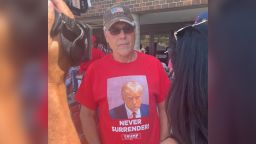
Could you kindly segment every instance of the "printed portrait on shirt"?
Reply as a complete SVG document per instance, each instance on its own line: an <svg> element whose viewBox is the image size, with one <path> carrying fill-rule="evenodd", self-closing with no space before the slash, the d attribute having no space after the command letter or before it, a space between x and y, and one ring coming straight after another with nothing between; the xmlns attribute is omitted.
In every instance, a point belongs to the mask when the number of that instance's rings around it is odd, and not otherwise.
<svg viewBox="0 0 256 144"><path fill-rule="evenodd" d="M149 112L148 84L145 76L123 76L121 77L116 77L108 79L107 84L107 93L109 108L109 113L111 118L114 119L134 119L143 117L148 116Z"/></svg>

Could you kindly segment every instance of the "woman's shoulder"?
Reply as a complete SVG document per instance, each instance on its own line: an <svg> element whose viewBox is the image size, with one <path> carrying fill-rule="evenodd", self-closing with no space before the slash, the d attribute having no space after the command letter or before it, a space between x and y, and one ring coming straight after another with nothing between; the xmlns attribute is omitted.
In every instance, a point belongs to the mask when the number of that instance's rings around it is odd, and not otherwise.
<svg viewBox="0 0 256 144"><path fill-rule="evenodd" d="M175 141L176 140L172 138L168 138L166 139L159 144L179 144Z"/></svg>

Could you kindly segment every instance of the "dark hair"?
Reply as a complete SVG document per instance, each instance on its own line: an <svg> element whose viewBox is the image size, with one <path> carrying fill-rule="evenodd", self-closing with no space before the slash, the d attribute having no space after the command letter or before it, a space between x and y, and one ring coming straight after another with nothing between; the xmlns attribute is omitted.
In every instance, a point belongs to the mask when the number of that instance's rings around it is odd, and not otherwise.
<svg viewBox="0 0 256 144"><path fill-rule="evenodd" d="M206 21L202 23L186 27L176 33L177 43L173 50L172 61L173 59L173 66L175 77L169 96L167 103L167 113L171 126L171 136L177 140L179 144L208 144L208 94L207 89L208 79L208 33Z"/></svg>

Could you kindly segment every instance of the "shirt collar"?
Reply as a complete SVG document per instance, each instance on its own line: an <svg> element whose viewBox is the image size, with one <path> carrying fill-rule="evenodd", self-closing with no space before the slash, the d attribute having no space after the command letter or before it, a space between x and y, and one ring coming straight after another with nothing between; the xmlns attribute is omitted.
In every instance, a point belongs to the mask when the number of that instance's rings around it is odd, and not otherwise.
<svg viewBox="0 0 256 144"><path fill-rule="evenodd" d="M126 104L125 103L125 107L127 114L128 118L131 118L132 116L132 111L128 108ZM136 118L140 118L141 117L141 113L139 108L136 112Z"/></svg>

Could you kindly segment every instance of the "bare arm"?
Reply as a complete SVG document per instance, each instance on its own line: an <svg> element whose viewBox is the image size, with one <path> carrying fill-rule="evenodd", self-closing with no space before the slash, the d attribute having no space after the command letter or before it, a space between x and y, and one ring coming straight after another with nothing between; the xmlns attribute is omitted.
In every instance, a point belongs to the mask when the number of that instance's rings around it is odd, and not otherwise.
<svg viewBox="0 0 256 144"><path fill-rule="evenodd" d="M81 122L83 130L83 131L88 142L88 144L100 144L100 140L97 127L96 122L96 112L84 106L81 106L81 110L80 114Z"/></svg>
<svg viewBox="0 0 256 144"><path fill-rule="evenodd" d="M67 16L71 18L75 18L73 14L69 8L64 1L65 0L51 0L54 6L58 11L63 13Z"/></svg>
<svg viewBox="0 0 256 144"><path fill-rule="evenodd" d="M63 84L56 84L48 83L48 143L51 144L80 144L80 141L77 133L71 118L71 116L68 105L65 93L65 85Z"/></svg>
<svg viewBox="0 0 256 144"><path fill-rule="evenodd" d="M54 22L54 9L58 9L60 11L64 13L68 13L72 15L63 0L49 0L48 3L48 144L80 144L80 140L73 123L69 109L66 94L66 90L65 85L63 80L65 71L67 71L69 67L65 67L65 69L61 68L60 65L68 65L68 57L65 57L60 51L60 45L57 37L52 38L50 35L50 31L52 26Z"/></svg>
<svg viewBox="0 0 256 144"><path fill-rule="evenodd" d="M169 136L169 126L166 112L165 105L166 101L164 101L158 104L159 113L160 121L160 141L164 140L165 139Z"/></svg>

